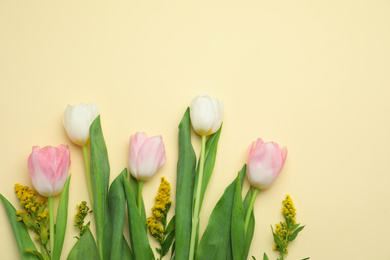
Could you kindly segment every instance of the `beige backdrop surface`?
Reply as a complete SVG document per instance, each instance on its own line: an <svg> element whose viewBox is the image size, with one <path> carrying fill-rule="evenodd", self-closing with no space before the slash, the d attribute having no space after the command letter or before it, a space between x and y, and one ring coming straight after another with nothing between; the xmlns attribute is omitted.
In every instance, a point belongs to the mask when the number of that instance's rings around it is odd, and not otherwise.
<svg viewBox="0 0 390 260"><path fill-rule="evenodd" d="M223 191L246 161L246 150L250 143L259 137L288 147L289 153L282 173L270 189L260 192L255 204L256 226L250 254L261 260L264 252L276 260L270 226L282 220L281 203L286 194L291 194L297 209L297 220L307 227L291 245L288 259L301 259L309 256L314 260L343 259L390 259L389 239L390 225L390 117L390 0L274 1L91 1L41 1L0 0L0 152L0 192L16 206L18 202L12 186L17 183L31 186L26 161L32 146L68 144L70 148L72 181L70 188L69 219L62 260L76 241L73 220L76 204L88 199L81 149L69 141L62 125L62 116L66 106L84 102L96 103L100 109L103 129L108 149L111 168L111 181L127 164L129 136L142 130L151 135L163 135L168 161L155 177L144 185L144 197L147 209L152 208L160 177L165 176L175 188L177 155L177 127L186 108L196 95L207 93L223 101L225 108L224 123L214 172L209 185L201 215L201 233L205 229L209 215ZM0 259L18 259L18 251L4 208L0 205ZM200 139L194 135L193 144L198 154ZM246 180L243 192L249 188Z"/></svg>

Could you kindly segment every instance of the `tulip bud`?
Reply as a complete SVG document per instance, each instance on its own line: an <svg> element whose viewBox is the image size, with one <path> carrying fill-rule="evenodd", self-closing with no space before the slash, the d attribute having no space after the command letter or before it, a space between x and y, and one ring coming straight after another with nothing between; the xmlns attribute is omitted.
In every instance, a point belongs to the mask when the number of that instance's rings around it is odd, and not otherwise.
<svg viewBox="0 0 390 260"><path fill-rule="evenodd" d="M137 132L135 135L130 137L129 146L129 169L132 176L138 180L145 181L149 180L166 162L165 148L161 136L156 136L149 138L147 137L146 133L141 132Z"/></svg>
<svg viewBox="0 0 390 260"><path fill-rule="evenodd" d="M248 179L251 185L252 186L259 189L265 189L269 187L274 181L279 174L283 167L286 159L287 153L287 149L285 146L282 150L276 143L272 142L268 142L264 143L260 137L249 146L247 155L248 159L248 164L247 171Z"/></svg>
<svg viewBox="0 0 390 260"><path fill-rule="evenodd" d="M84 104L83 103L73 106L68 105L63 116L63 124L68 135L72 142L81 146L88 144L89 140L89 129L92 123L99 114L98 108L96 104Z"/></svg>
<svg viewBox="0 0 390 260"><path fill-rule="evenodd" d="M28 159L28 167L30 172L33 185L36 190L42 195L47 197L56 195L61 193L66 181L68 173L68 169L70 164L70 156L68 146L60 145L59 147L55 147L47 146L41 149L37 146L34 146L30 155Z"/></svg>
<svg viewBox="0 0 390 260"><path fill-rule="evenodd" d="M195 132L201 135L210 135L216 132L220 128L222 121L224 109L223 103L216 99L212 98L207 95L201 95L203 96L198 96L194 99L192 101L190 105L190 113L191 123Z"/></svg>

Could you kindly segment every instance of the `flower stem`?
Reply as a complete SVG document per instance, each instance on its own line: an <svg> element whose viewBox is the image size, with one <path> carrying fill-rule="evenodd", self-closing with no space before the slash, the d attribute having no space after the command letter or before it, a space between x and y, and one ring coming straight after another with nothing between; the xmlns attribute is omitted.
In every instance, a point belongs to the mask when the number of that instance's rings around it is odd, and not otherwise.
<svg viewBox="0 0 390 260"><path fill-rule="evenodd" d="M190 247L189 260L193 260L195 257L195 251L197 232L199 224L200 204L200 196L203 179L204 165L205 155L206 135L202 135L201 151L200 158L199 173L197 181L197 188L195 198L195 204L192 219L192 225L191 234Z"/></svg>
<svg viewBox="0 0 390 260"><path fill-rule="evenodd" d="M93 209L94 200L91 177L90 163L88 151L88 147L89 146L85 145L83 146L82 146L84 158L85 168L86 172L87 182L88 187L89 195L91 202L91 206Z"/></svg>
<svg viewBox="0 0 390 260"><path fill-rule="evenodd" d="M141 217L142 200L142 191L143 181L139 180L138 183L139 184L138 187L138 210Z"/></svg>
<svg viewBox="0 0 390 260"><path fill-rule="evenodd" d="M54 198L55 197L52 196L48 197L49 207L49 212L50 230L49 228L50 234L50 246L51 256L52 258L54 247L54 211L54 207L53 202Z"/></svg>
<svg viewBox="0 0 390 260"><path fill-rule="evenodd" d="M249 206L246 214L245 223L245 235L247 232L248 226L249 224L250 216L252 212L254 205L255 200L259 191L259 189L255 188L254 187L254 192L253 192Z"/></svg>

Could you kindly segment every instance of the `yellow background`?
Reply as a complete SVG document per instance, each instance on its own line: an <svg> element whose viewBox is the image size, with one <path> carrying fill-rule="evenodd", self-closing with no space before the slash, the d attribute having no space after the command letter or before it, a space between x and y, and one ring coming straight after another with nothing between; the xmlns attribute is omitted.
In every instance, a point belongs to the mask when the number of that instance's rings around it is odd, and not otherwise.
<svg viewBox="0 0 390 260"><path fill-rule="evenodd" d="M33 146L68 144L70 148L72 179L70 189L69 220L63 252L63 260L76 241L73 220L76 204L88 199L81 149L70 142L62 126L62 116L66 106L86 102L96 103L99 107L111 166L111 181L127 164L129 136L143 130L150 135L162 135L166 146L167 162L154 178L144 185L144 197L147 209L152 207L161 176L165 176L175 188L177 155L177 127L186 108L196 95L207 93L221 100L225 106L224 123L214 172L209 185L201 215L201 233L205 229L209 214L225 188L233 179L246 161L246 151L250 143L259 137L287 147L289 152L284 169L272 187L259 193L255 204L256 226L250 254L261 260L264 252L276 260L270 226L282 220L281 203L286 194L291 194L297 209L297 220L307 226L291 245L288 259L295 260L310 256L314 260L341 259L390 259L389 239L390 225L390 101L390 0L272 1L120 1L72 0L36 1L0 0L0 141L1 193L15 205L19 202L12 190L15 183L31 185L27 165L27 159ZM0 206L1 243L0 259L18 259L18 251L4 208ZM200 137L193 135L193 144L198 154ZM245 181L244 192L249 188Z"/></svg>

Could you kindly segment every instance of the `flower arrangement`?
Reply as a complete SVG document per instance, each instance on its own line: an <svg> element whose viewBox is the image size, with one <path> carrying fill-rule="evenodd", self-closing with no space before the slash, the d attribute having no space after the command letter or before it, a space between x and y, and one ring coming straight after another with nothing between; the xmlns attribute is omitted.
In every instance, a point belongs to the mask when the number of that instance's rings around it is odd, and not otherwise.
<svg viewBox="0 0 390 260"><path fill-rule="evenodd" d="M82 147L84 158L86 175L91 206L84 201L79 203L74 225L80 232L76 242L66 259L78 259L155 259L155 252L160 260L170 252L169 258L178 260L209 259L226 259L247 260L254 232L255 220L253 209L255 200L259 191L270 187L282 170L287 156L287 149L273 142L264 142L259 138L248 147L248 162L241 169L221 196L210 216L204 234L199 233L199 218L206 190L213 172L222 125L224 107L222 102L206 95L195 97L185 112L179 126L179 155L177 165L177 173L174 216L168 220L168 213L172 204L170 183L163 176L152 210L152 215L147 218L142 196L143 182L151 179L160 168L164 166L167 159L163 140L161 136L148 137L146 133L138 132L130 137L128 167L118 174L113 182L109 184L110 170L107 151L101 126L98 107L94 104L82 104L67 107L63 117L63 124L71 141ZM28 160L28 166L35 191L19 184L15 184L15 192L24 210L16 210L3 195L0 195L13 230L22 259L60 259L68 221L67 216L70 179L68 172L70 158L68 146L61 145L57 147L48 146L41 148L34 146ZM272 233L275 243L274 250L280 252L280 260L284 259L288 252L287 247L304 227L296 223L296 211L290 196L286 197L282 211L285 221L278 223ZM201 136L201 150L197 160L191 141L191 126L196 133ZM94 217L96 236L91 233L89 222L85 224L86 216L91 213ZM242 201L242 189L246 174L251 186ZM61 194L56 217L54 215L53 197ZM148 238L155 238L160 244L153 252ZM29 235L28 227L35 232L35 244ZM128 234L123 230L126 218L128 222ZM36 191L47 200L38 198ZM264 252L263 259L269 259Z"/></svg>

